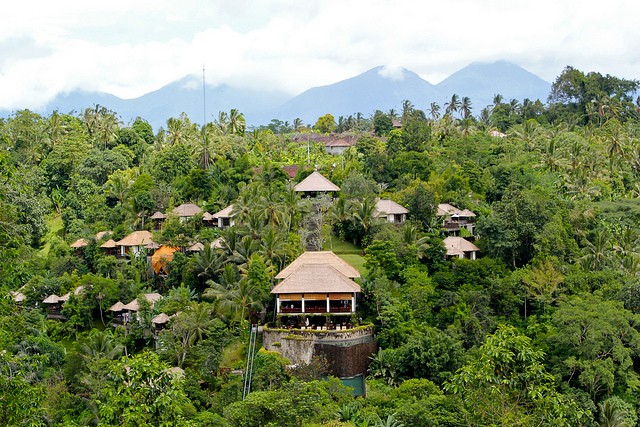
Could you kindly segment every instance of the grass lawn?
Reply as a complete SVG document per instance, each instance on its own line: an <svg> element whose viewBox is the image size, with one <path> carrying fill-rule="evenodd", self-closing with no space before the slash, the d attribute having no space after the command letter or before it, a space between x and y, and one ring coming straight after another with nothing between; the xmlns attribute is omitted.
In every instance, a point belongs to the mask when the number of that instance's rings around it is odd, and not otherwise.
<svg viewBox="0 0 640 427"><path fill-rule="evenodd" d="M358 270L362 276L366 271L364 265L365 259L361 256L363 249L349 242L341 240L336 235L331 235L325 242L323 246L323 250L333 251L338 256Z"/></svg>
<svg viewBox="0 0 640 427"><path fill-rule="evenodd" d="M348 263L359 271L362 276L366 273L366 268L364 267L365 259L361 255L357 254L338 254L339 257Z"/></svg>
<svg viewBox="0 0 640 427"><path fill-rule="evenodd" d="M51 244L53 238L60 235L63 228L63 222L61 216L57 215L53 216L53 215L48 218L47 223L48 230L46 234L43 238L44 245L39 253L44 257L48 256Z"/></svg>
<svg viewBox="0 0 640 427"><path fill-rule="evenodd" d="M328 239L324 243L323 250L332 251L337 254L361 254L363 249L355 245L350 242L342 241L338 237L334 235L330 235Z"/></svg>

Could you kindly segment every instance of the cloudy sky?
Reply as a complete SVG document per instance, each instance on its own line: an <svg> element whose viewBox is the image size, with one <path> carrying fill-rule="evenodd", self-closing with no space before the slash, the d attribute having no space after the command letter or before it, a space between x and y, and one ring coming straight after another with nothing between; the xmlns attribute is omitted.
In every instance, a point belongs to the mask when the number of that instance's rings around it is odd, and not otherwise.
<svg viewBox="0 0 640 427"><path fill-rule="evenodd" d="M207 83L276 88L295 94L314 86L329 84L358 74L379 65L408 68L432 83L437 83L455 71L475 61L487 62L504 59L515 63L551 82L567 64L585 71L597 71L627 78L640 78L640 40L638 25L640 2L633 0L612 0L606 3L580 0L382 0L113 0L102 2L82 0L20 0L4 5L0 20L0 109L37 108L59 93L76 89L108 92L124 98L137 97L187 75L201 75L205 66Z"/></svg>

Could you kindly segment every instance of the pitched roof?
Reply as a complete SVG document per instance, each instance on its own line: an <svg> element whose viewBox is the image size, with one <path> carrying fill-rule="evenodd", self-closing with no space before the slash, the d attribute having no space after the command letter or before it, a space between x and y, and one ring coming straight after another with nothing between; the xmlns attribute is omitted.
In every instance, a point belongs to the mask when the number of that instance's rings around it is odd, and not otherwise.
<svg viewBox="0 0 640 427"><path fill-rule="evenodd" d="M204 248L204 244L200 242L196 242L186 249L193 252L198 252L203 250ZM216 239L210 243L210 247L213 249L217 249L222 248L222 238L218 238Z"/></svg>
<svg viewBox="0 0 640 427"><path fill-rule="evenodd" d="M477 246L463 238L456 236L449 236L443 240L443 242L447 251L445 255L452 256L458 256L468 252L481 251Z"/></svg>
<svg viewBox="0 0 640 427"><path fill-rule="evenodd" d="M208 212L204 212L203 217L202 216L203 221L210 221L214 219L215 219L213 215L212 214Z"/></svg>
<svg viewBox="0 0 640 427"><path fill-rule="evenodd" d="M143 230L139 231L135 231L124 238L116 242L116 245L121 246L140 246L149 244L152 240L152 234L148 231Z"/></svg>
<svg viewBox="0 0 640 427"><path fill-rule="evenodd" d="M149 294L144 294L145 299L150 303L151 307L153 307L154 303L162 297L160 294L156 293L147 293ZM139 303L137 299L134 299L134 300L127 304L123 306L123 310L124 309L131 311L138 311L139 309Z"/></svg>
<svg viewBox="0 0 640 427"><path fill-rule="evenodd" d="M105 248L109 249L110 248L114 248L117 246L115 241L112 239L110 239L101 245L100 246L101 248Z"/></svg>
<svg viewBox="0 0 640 427"><path fill-rule="evenodd" d="M233 216L233 209L234 205L232 204L212 215L213 218L229 218Z"/></svg>
<svg viewBox="0 0 640 427"><path fill-rule="evenodd" d="M82 237L71 244L70 247L75 249L84 247L88 245L88 241Z"/></svg>
<svg viewBox="0 0 640 427"><path fill-rule="evenodd" d="M180 217L192 217L202 212L202 209L195 204L187 203L188 204L183 204L173 209L172 213Z"/></svg>
<svg viewBox="0 0 640 427"><path fill-rule="evenodd" d="M170 321L170 317L166 314L164 313L160 313L160 314L154 317L151 321L152 324L164 324Z"/></svg>
<svg viewBox="0 0 640 427"><path fill-rule="evenodd" d="M330 265L326 264L311 264L304 265L297 269L281 282L274 287L270 293L274 294L307 293L345 293L360 292L360 286L355 282Z"/></svg>
<svg viewBox="0 0 640 427"><path fill-rule="evenodd" d="M323 192L340 191L340 188L318 172L314 171L313 173L308 176L302 181L295 186L294 189L297 192Z"/></svg>
<svg viewBox="0 0 640 427"><path fill-rule="evenodd" d="M149 218L155 220L166 219L167 217L168 216L164 214L158 211L157 211Z"/></svg>
<svg viewBox="0 0 640 427"><path fill-rule="evenodd" d="M461 210L450 204L444 203L438 205L437 210L436 216L464 217L475 217L476 215L471 211L467 209Z"/></svg>
<svg viewBox="0 0 640 427"><path fill-rule="evenodd" d="M121 301L118 301L107 310L117 312L123 311L125 306Z"/></svg>
<svg viewBox="0 0 640 427"><path fill-rule="evenodd" d="M276 279L284 279L288 277L295 271L303 266L312 265L329 265L348 278L360 278L360 273L356 269L332 252L330 251L311 251L303 253L277 275L276 274Z"/></svg>
<svg viewBox="0 0 640 427"><path fill-rule="evenodd" d="M60 296L59 298L56 294L52 294L45 299L43 301L44 304L55 304L59 302L60 302Z"/></svg>
<svg viewBox="0 0 640 427"><path fill-rule="evenodd" d="M24 302L26 299L25 295L18 291L12 291L10 293L14 301L20 303L20 302Z"/></svg>
<svg viewBox="0 0 640 427"><path fill-rule="evenodd" d="M410 212L401 205L391 200L385 199L378 199L376 203L376 211L379 213L384 213L389 215L396 214L407 214Z"/></svg>

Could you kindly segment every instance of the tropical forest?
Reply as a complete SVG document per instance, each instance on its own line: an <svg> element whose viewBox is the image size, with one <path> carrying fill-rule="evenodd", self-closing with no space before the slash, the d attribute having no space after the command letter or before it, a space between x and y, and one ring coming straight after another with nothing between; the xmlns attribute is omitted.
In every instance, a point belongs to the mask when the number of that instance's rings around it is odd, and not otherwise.
<svg viewBox="0 0 640 427"><path fill-rule="evenodd" d="M384 427L461 426L640 426L640 82L566 67L555 80L547 100L507 99L496 93L491 106L478 108L462 93L422 111L405 99L396 110L355 112L346 117L327 114L308 124L294 117L274 119L267 125L248 127L241 110L220 111L204 120L181 114L156 130L142 117L124 124L116 112L97 104L78 112L41 114L21 109L0 120L0 426L327 426ZM284 269L306 253L330 253L349 266L352 295L316 300L282 292ZM357 356L334 342L332 361L316 353L303 364L285 356L284 347L302 349L312 338L337 334L353 336L372 330L373 351ZM351 355L362 363L361 387L355 387L336 373ZM305 180L317 177L337 187L332 191L300 190ZM316 280L293 272L290 277L304 284ZM284 337L267 345L267 330ZM397 215L380 207L382 203L400 208ZM307 270L334 274L333 266ZM346 313L335 323L331 312ZM306 310L325 314L300 317Z"/></svg>

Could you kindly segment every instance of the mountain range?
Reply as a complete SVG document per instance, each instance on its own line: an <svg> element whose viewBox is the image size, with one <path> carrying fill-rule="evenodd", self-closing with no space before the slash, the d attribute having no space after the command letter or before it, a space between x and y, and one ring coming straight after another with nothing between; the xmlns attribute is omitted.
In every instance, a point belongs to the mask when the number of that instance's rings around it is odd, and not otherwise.
<svg viewBox="0 0 640 427"><path fill-rule="evenodd" d="M234 87L224 84L215 87L207 86L203 93L202 81L194 77L186 77L135 99L123 99L104 93L78 91L59 95L38 112L44 115L56 110L63 113L78 112L98 104L116 112L125 124L139 116L147 120L156 130L165 125L168 118L178 116L184 111L193 122L201 123L205 114L208 122L213 120L219 111L228 111L235 107L244 114L248 126L257 126L267 124L273 119L292 122L296 118L302 119L305 124L312 124L322 115L330 113L335 117L353 115L359 112L368 117L376 110L386 111L393 109L400 112L403 100L410 100L416 108L427 110L431 102L438 102L444 110L444 105L454 93L461 97L467 96L471 99L473 112L478 115L480 110L492 102L495 94L501 94L504 100L516 99L521 102L526 98L545 102L551 87L550 83L517 65L504 61L491 63L472 63L435 85L428 82L410 70L402 69L391 72L383 67L377 67L351 78L329 85L311 88L294 97L282 92L270 90L253 90ZM12 112L0 110L0 116L8 116Z"/></svg>

